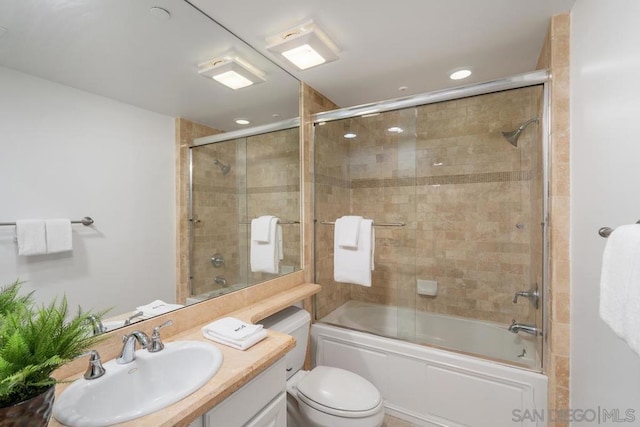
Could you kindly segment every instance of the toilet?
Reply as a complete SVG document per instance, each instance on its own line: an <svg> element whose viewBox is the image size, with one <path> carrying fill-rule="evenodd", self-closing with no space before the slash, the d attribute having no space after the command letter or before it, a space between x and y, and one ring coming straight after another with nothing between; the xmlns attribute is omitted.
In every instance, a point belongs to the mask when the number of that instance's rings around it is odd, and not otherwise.
<svg viewBox="0 0 640 427"><path fill-rule="evenodd" d="M289 307L259 322L266 328L291 335L296 338L296 347L286 355L287 379L287 427L379 427L383 425L384 409L382 396L375 386L357 374L343 369L319 365L310 371L302 370L305 358L310 327L310 316L308 312L298 307Z"/></svg>

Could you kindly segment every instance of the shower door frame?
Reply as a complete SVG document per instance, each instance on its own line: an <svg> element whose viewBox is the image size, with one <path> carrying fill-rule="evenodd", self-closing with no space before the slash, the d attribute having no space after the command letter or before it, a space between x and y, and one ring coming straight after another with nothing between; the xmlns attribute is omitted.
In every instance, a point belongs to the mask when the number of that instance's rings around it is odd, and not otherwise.
<svg viewBox="0 0 640 427"><path fill-rule="evenodd" d="M542 305L540 305L542 325L535 325L541 328L541 333L537 339L539 343L539 368L542 372L546 364L544 359L545 331L549 331L548 297L548 285L550 280L549 269L549 223L550 153L549 146L551 126L550 109L550 74L549 70L544 69L489 81L428 92L411 96L371 103L313 114L311 118L313 126L333 121L358 117L370 114L387 112L453 100L503 91L541 85L543 86L542 118L540 122L543 126L541 142L542 172L543 181L542 214L543 221L541 225L543 246L542 251L542 284L540 288ZM313 267L313 276L316 283L316 269L314 260ZM313 252L316 253L316 241L314 237ZM315 193L313 198L315 218ZM315 131L312 138L315 145ZM319 224L316 217L313 224ZM314 236L317 234L314 226ZM317 296L314 300L314 306L317 300Z"/></svg>

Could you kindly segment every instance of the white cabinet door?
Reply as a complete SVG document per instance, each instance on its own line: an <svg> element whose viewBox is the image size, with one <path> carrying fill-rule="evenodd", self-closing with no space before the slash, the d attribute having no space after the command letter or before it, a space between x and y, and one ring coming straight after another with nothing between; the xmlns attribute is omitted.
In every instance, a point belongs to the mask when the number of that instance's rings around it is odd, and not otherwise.
<svg viewBox="0 0 640 427"><path fill-rule="evenodd" d="M286 392L283 392L277 397L255 417L247 423L244 427L286 427L287 423L287 401Z"/></svg>

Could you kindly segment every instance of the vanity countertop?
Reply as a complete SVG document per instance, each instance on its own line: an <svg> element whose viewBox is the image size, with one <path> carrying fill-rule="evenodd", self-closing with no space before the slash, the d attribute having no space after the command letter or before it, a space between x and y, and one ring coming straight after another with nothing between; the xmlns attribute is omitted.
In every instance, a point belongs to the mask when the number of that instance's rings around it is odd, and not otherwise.
<svg viewBox="0 0 640 427"><path fill-rule="evenodd" d="M242 351L207 340L202 335L200 329L204 324L169 337L166 341L191 340L205 341L218 347L222 352L224 359L220 369L208 383L189 396L157 412L117 425L126 426L186 426L237 390L282 357L295 346L295 339L289 335L269 330L266 338L246 351ZM321 286L310 284L303 284L287 291L276 294L257 303L224 315L240 318L245 321L256 322L294 303L318 292ZM69 384L59 384L56 388L56 395L62 393ZM64 426L52 417L48 427ZM79 378L82 372L67 378L73 380Z"/></svg>

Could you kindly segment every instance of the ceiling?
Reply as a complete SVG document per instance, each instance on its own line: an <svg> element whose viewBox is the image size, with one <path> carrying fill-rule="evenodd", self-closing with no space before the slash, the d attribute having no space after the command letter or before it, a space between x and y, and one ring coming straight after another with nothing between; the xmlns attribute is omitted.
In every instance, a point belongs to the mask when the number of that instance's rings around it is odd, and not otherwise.
<svg viewBox="0 0 640 427"><path fill-rule="evenodd" d="M533 70L544 39L550 16L570 10L576 0L376 0L263 0L250 2L234 0L189 0L223 27L218 25L183 0L0 0L0 31L0 65L173 117L183 117L227 131L240 128L232 120L241 117L251 118L253 126L294 117L298 114L298 79L306 82L342 107L351 106L503 77ZM265 39L312 18L330 35L340 49L339 60L300 72L265 49ZM233 47L247 60L266 73L266 82L235 91L198 76L197 65L224 53ZM469 79L455 82L448 78L449 71L464 66L472 67L473 73ZM154 5L170 10L171 19L165 22L148 12Z"/></svg>
<svg viewBox="0 0 640 427"><path fill-rule="evenodd" d="M196 5L245 41L342 107L346 107L465 84L484 81L534 70L551 15L570 11L575 0L359 0L264 0L252 2L233 0L190 0ZM303 71L298 71L265 49L265 39L304 22L311 18L325 30L341 50L339 60ZM465 66L471 67L473 74L470 78L456 82L448 78L450 71ZM404 92L399 87L408 87Z"/></svg>

